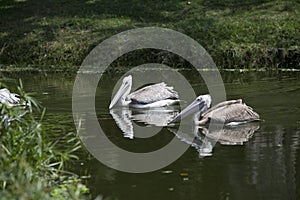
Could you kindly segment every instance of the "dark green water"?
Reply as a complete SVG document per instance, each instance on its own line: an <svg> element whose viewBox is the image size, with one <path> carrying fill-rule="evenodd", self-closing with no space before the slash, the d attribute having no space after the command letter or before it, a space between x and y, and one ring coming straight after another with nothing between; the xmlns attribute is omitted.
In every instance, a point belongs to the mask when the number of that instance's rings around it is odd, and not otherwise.
<svg viewBox="0 0 300 200"><path fill-rule="evenodd" d="M259 124L259 129L242 145L223 145L219 143L214 146L211 156L201 157L196 149L191 147L177 160L169 166L157 171L140 174L133 174L117 171L104 165L90 155L81 155L80 161L74 163L70 168L80 175L90 175L86 182L94 198L99 195L121 199L300 199L300 193L300 73L294 72L277 73L261 72L252 73L223 72L222 77L225 83L227 98L232 99L241 98L257 112L264 121ZM21 78L27 91L32 91L36 93L36 97L47 109L47 114L45 118L47 126L52 130L49 134L57 133L63 134L69 131L75 131L72 115L72 89L75 75L59 74L5 74L6 78L16 79ZM117 145L125 149L136 152L143 152L161 148L173 138L174 134L168 128L163 128L160 133L149 139L125 139L122 132L110 114L108 108L113 87L119 77L104 76L101 81L96 99L97 116L101 125L111 140ZM196 94L208 93L204 83L198 81L193 72L185 71L183 73L191 82ZM9 85L13 85L13 82L8 81Z"/></svg>

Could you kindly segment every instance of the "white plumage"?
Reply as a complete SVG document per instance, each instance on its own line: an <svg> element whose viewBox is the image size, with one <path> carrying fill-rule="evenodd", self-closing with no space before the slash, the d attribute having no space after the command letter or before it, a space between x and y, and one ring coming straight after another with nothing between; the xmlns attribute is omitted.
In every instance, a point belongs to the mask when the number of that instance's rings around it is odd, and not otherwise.
<svg viewBox="0 0 300 200"><path fill-rule="evenodd" d="M4 88L5 89L0 89L0 104L7 104L11 106L16 105L20 103L20 99L17 94L11 93L8 89Z"/></svg>

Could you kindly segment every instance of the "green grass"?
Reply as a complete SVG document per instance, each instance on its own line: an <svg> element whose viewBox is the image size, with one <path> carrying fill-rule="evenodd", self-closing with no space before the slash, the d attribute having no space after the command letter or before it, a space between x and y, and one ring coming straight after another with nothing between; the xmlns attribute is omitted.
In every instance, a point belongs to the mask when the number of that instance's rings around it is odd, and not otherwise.
<svg viewBox="0 0 300 200"><path fill-rule="evenodd" d="M85 195L88 191L87 187L83 184L81 178L74 174L64 171L65 164L70 161L77 158L75 152L81 147L78 139L74 133L61 133L62 135L54 140L50 138L52 132L46 132L42 122L44 112L40 113L40 117L36 119L38 105L34 99L28 94L24 92L21 84L18 91L24 104L12 107L5 104L0 104L0 193L1 199L83 199L88 196ZM60 143L64 143L64 149L59 148Z"/></svg>
<svg viewBox="0 0 300 200"><path fill-rule="evenodd" d="M226 68L255 68L270 67L281 68L285 67L292 68L300 68L300 49L299 45L300 37L300 2L292 0L266 0L262 1L256 0L239 1L235 0L215 0L209 1L195 0L188 6L185 1L146 1L130 0L126 1L106 0L46 0L42 1L32 0L7 1L1 0L0 5L0 63L4 65L11 65L48 68L49 66L60 67L67 67L75 70L81 63L90 50L106 38L122 31L138 27L155 26L170 28L184 33L198 41L212 56L219 67ZM135 59L139 59L139 55L126 62L122 61L119 65L128 65L135 64ZM150 58L157 62L156 57Z"/></svg>

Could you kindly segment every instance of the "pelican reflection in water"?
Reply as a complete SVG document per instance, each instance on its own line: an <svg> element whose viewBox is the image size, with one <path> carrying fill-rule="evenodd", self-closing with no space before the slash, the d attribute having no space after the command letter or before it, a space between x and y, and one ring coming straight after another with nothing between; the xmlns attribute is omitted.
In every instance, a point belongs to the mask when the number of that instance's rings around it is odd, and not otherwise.
<svg viewBox="0 0 300 200"><path fill-rule="evenodd" d="M250 139L253 135L260 127L258 122L252 122L254 123L249 123L241 124L238 126L224 126L223 128L219 128L210 130L207 127L199 126L198 127L201 133L211 139L216 140L221 144L224 145L242 145Z"/></svg>
<svg viewBox="0 0 300 200"><path fill-rule="evenodd" d="M203 157L212 156L213 147L216 142L220 143L222 145L242 145L250 139L256 131L260 128L259 123L247 123L237 126L230 126L218 127L214 129L209 129L203 126L194 126L193 133L193 137L177 130L172 128L169 128L170 131L174 133L177 138L184 142L188 144L199 152L199 157Z"/></svg>
<svg viewBox="0 0 300 200"><path fill-rule="evenodd" d="M118 101L121 106L128 106L136 108L146 108L159 107L168 106L179 102L178 97L178 92L174 91L172 87L167 86L164 82L144 87L134 92L130 93L132 86L132 76L130 75L123 79L121 86L112 100L109 106L110 110Z"/></svg>
<svg viewBox="0 0 300 200"><path fill-rule="evenodd" d="M147 137L147 133L149 137L149 135L146 130L144 129L148 127L139 127L138 125L134 126L134 122L138 122L143 124L149 127L150 126L153 131L155 131L154 127L163 127L168 125L169 121L175 117L178 113L178 112L170 108L155 108L144 110L133 110L129 109L126 107L121 107L123 108L112 109L111 108L110 113L117 125L121 130L122 131L125 138L133 139L135 135L135 130L140 136L141 137Z"/></svg>
<svg viewBox="0 0 300 200"><path fill-rule="evenodd" d="M211 102L211 95L202 95L198 97L188 106L170 122L175 122L189 115L189 114L197 112L194 116L194 123L197 125L206 125L212 122L222 124L226 126L234 125L238 125L246 123L255 121L259 121L259 115L255 112L254 112L252 108L243 103L241 99L235 100L231 100L222 102L210 108Z"/></svg>
<svg viewBox="0 0 300 200"><path fill-rule="evenodd" d="M132 111L126 108L124 109L112 109L109 111L111 115L115 121L117 125L121 130L125 138L133 139L134 138L134 134L132 120L131 121Z"/></svg>

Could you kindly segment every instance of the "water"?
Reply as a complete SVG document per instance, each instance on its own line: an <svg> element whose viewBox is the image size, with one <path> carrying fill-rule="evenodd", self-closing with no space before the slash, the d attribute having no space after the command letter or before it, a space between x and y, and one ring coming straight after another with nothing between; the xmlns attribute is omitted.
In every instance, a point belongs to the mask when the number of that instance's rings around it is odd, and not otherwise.
<svg viewBox="0 0 300 200"><path fill-rule="evenodd" d="M259 123L253 135L243 140L242 145L229 145L217 143L213 148L209 156L202 156L195 147L190 147L180 158L165 168L150 173L134 174L117 171L104 165L90 155L84 153L78 162L74 163L70 168L77 173L83 175L90 175L86 182L91 191L94 198L98 196L111 197L119 199L295 199L300 198L300 154L299 150L300 142L300 72L286 73L250 72L246 73L228 72L223 72L222 76L225 83L227 98L232 99L242 98L247 104L252 106L264 121ZM47 109L45 120L46 126L52 131L48 134L57 133L61 134L75 130L72 117L72 90L75 74L27 74L0 74L0 77L13 78L5 81L10 85L16 85L12 80L22 78L26 91L34 91L36 97ZM146 152L161 148L175 137L170 128L164 128L157 134L149 139L138 138L130 139L130 130L126 138L107 108L109 104L112 90L120 75L113 78L109 76L104 77L99 84L96 99L96 107L98 120L112 142L124 149L135 152ZM197 94L207 93L207 89L204 83L197 81L197 77L190 71L181 72L190 80ZM126 110L123 114L136 117L138 121L131 122L135 131L137 125L143 127L156 127L152 125L146 125L137 111ZM116 113L122 116L120 109L115 109ZM173 115L177 111L171 111L166 115ZM160 120L162 127L164 122Z"/></svg>

